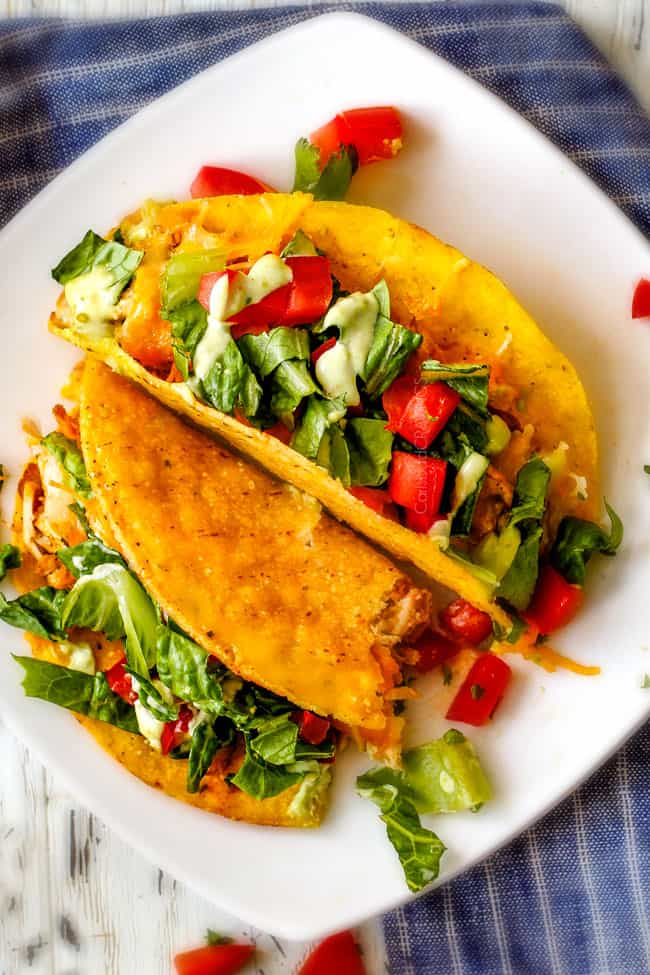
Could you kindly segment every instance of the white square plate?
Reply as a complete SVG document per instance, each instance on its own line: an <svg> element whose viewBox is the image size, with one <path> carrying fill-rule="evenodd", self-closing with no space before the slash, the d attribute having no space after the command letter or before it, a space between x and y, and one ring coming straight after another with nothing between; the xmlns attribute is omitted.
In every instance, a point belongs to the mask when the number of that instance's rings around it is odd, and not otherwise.
<svg viewBox="0 0 650 975"><path fill-rule="evenodd" d="M617 560L600 560L590 575L588 609L561 639L561 650L604 668L600 678L551 675L515 660L516 681L492 726L471 733L495 787L496 799L479 813L437 818L433 825L448 847L440 880L446 880L506 842L561 799L639 725L650 711L650 692L640 690L642 673L650 668L647 618L650 485L642 467L650 461L650 328L630 320L632 282L650 271L650 249L636 230L574 166L504 104L443 61L393 31L356 14L326 15L274 36L209 69L139 113L83 156L26 208L0 235L0 323L5 367L0 392L0 458L15 475L25 458L20 417L34 415L47 429L51 407L76 353L46 333L46 320L57 291L47 272L90 225L100 233L147 197L183 198L198 166L209 161L251 171L277 187L291 186L293 143L344 107L395 103L406 117L406 147L398 160L366 168L355 177L351 199L384 207L424 226L487 265L503 278L575 363L593 399L602 448L605 491L625 521L626 541ZM21 635L4 627L0 635L0 709L12 727L80 799L142 852L224 908L259 927L288 938L311 938L386 910L408 898L401 871L374 806L354 795L354 777L370 763L351 751L338 765L331 813L320 831L273 830L232 823L186 806L149 789L104 755L67 712L24 698L10 651L23 652ZM440 678L431 676L412 715L410 741L422 741L441 734ZM14 483L2 493L5 519L10 513Z"/></svg>

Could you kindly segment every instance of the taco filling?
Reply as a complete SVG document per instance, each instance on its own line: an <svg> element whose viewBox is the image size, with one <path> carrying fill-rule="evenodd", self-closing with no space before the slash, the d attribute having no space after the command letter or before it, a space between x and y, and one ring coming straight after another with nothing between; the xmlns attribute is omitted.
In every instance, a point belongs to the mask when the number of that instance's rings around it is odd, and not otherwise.
<svg viewBox="0 0 650 975"><path fill-rule="evenodd" d="M150 203L124 221L109 241L89 232L52 272L65 290L50 324L53 331L90 350L169 405L224 437L277 474L314 495L338 516L398 556L414 563L492 618L497 635L515 641L521 630L511 622L529 609L544 564L567 532L566 517L588 522L599 509L595 439L589 405L575 372L494 277L433 237L381 212L342 203L313 203L309 197L296 193L220 198L165 205ZM562 382L565 396L558 398L556 384Z"/></svg>

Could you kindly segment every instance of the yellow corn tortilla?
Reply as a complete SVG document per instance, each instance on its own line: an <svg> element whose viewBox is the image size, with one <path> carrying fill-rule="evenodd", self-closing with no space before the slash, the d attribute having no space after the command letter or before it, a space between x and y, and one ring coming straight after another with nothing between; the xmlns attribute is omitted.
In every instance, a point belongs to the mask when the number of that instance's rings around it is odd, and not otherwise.
<svg viewBox="0 0 650 975"><path fill-rule="evenodd" d="M586 395L574 368L494 275L424 230L377 209L342 203L316 202L304 194L267 194L247 197L221 197L149 208L128 218L121 225L125 234L137 227L135 246L142 246L160 269L172 246L180 251L208 247L221 248L227 260L256 259L269 249L278 250L300 227L330 259L333 271L345 289L366 291L384 277L390 290L392 318L420 332L424 339L418 358L434 357L447 361L488 361L495 369L502 387L494 392L500 406L515 410L507 391L516 391L516 411L524 429L494 461L497 470L508 470L525 445L528 452L549 453L564 444L564 475L555 478L549 493L549 525L554 527L565 513L592 519L599 513L597 447L593 420ZM81 333L74 325L64 300L50 319L50 330L88 351L146 389L166 405L229 442L277 475L317 498L336 517L492 616L503 627L510 625L508 615L494 602L490 588L443 552L428 538L380 516L354 497L328 473L276 439L194 399L184 384L167 382L146 370L121 348L115 336L100 338ZM139 270L132 289L132 307L142 306L141 297L150 293L152 276ZM586 483L586 494L575 486Z"/></svg>
<svg viewBox="0 0 650 975"><path fill-rule="evenodd" d="M274 797L258 800L228 783L225 778L238 769L243 759L242 749L223 749L216 757L210 769L202 779L200 791L193 794L186 791L187 760L170 758L154 751L142 737L85 716L75 715L76 719L85 727L103 749L145 783L175 798L207 811L232 819L259 825L309 828L319 826L326 811L328 779L321 781L322 788L313 794L309 801L297 801L300 783ZM92 646L97 668L105 671L125 655L121 641L109 641L103 635L80 629L75 638ZM39 573L35 557L22 548L22 566L12 574L12 580L19 591L25 592L46 584L47 580ZM55 643L26 632L25 636L33 656L63 666L68 666L68 655ZM22 488L27 476L36 476L36 472L26 473L33 465L29 465L19 485L12 527L13 541L20 547L23 540L22 521ZM113 547L117 547L115 540L103 531L101 536ZM92 500L88 507L95 510Z"/></svg>
<svg viewBox="0 0 650 975"><path fill-rule="evenodd" d="M183 629L236 673L304 707L362 731L390 733L394 722L391 690L400 679L400 667L392 655L402 639L420 632L430 617L430 593L418 588L384 556L323 511L320 505L190 426L151 397L98 362L88 360L82 383L80 420L82 451L103 519L121 551L150 594Z"/></svg>

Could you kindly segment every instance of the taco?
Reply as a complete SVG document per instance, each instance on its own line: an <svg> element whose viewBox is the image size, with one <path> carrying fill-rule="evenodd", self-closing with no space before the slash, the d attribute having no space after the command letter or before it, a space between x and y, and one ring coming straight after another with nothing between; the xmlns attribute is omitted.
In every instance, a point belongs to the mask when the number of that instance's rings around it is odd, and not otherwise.
<svg viewBox="0 0 650 975"><path fill-rule="evenodd" d="M596 436L588 400L575 370L495 276L423 230L379 210L337 202L314 202L308 194L297 193L215 198L166 205L150 203L124 220L109 241L90 233L52 272L65 289L50 322L51 331L87 350L176 411L223 438L280 477L319 500L336 517L490 615L499 635L511 633L512 615L526 611L534 592L541 560L550 549L565 516L590 521L600 510Z"/></svg>
<svg viewBox="0 0 650 975"><path fill-rule="evenodd" d="M387 762L400 763L402 719L394 713L398 703L415 692L403 685L402 664L409 658L408 637L418 635L430 618L430 594L417 588L385 558L320 510L320 506L190 427L136 387L97 362L87 362L81 382L79 415L55 407L58 429L43 438L31 429L34 458L26 467L19 486L12 534L22 556L13 578L22 595L12 602L1 597L0 618L25 630L34 657L20 657L26 693L74 710L99 743L139 778L173 796L231 818L272 825L316 826L324 813L332 760L345 734Z"/></svg>

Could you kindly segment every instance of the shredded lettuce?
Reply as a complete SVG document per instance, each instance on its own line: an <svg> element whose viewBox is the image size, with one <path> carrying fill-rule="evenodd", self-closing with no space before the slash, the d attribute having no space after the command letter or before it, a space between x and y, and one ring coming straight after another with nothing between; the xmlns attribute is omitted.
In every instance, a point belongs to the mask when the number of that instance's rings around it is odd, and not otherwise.
<svg viewBox="0 0 650 975"><path fill-rule="evenodd" d="M378 486L387 481L392 454L393 436L386 428L385 421L380 419L362 418L353 418L346 424L345 435L349 452L350 480L351 485L370 486Z"/></svg>
<svg viewBox="0 0 650 975"><path fill-rule="evenodd" d="M299 771L289 771L286 766L276 766L259 759L251 749L247 741L245 759L237 772L229 779L230 783L254 798L260 800L278 795L299 782L305 776Z"/></svg>
<svg viewBox="0 0 650 975"><path fill-rule="evenodd" d="M400 860L409 889L414 892L420 891L438 877L441 856L445 851L445 846L434 832L422 826L416 808L403 789L399 774L387 769L374 769L357 778L357 791L361 797L369 799L377 805L387 829L387 834Z"/></svg>
<svg viewBox="0 0 650 975"><path fill-rule="evenodd" d="M49 434L42 439L41 443L56 459L64 473L70 488L83 498L91 497L92 492L84 460L77 443L60 432L56 431Z"/></svg>
<svg viewBox="0 0 650 975"><path fill-rule="evenodd" d="M261 378L266 378L282 363L292 360L308 360L310 353L309 336L307 331L303 329L283 327L279 327L258 335L247 334L238 339L238 345L245 359Z"/></svg>
<svg viewBox="0 0 650 975"><path fill-rule="evenodd" d="M0 546L0 582L3 581L8 571L20 567L21 563L21 557L19 549L15 546L7 543Z"/></svg>
<svg viewBox="0 0 650 975"><path fill-rule="evenodd" d="M206 274L223 270L225 266L225 254L216 248L196 251L176 253L168 260L161 279L162 317L169 319L171 313L188 303L192 303L197 296L201 277Z"/></svg>
<svg viewBox="0 0 650 975"><path fill-rule="evenodd" d="M83 575L90 575L98 565L109 563L117 564L126 567L126 563L120 554L107 546L96 536L91 531L86 541L74 546L65 548L57 551L57 557L74 577L78 579Z"/></svg>
<svg viewBox="0 0 650 975"><path fill-rule="evenodd" d="M443 363L437 360L426 360L421 365L421 379L425 382L432 382L443 381L454 390L475 410L483 416L487 416L489 374L490 370L487 364L453 364Z"/></svg>
<svg viewBox="0 0 650 975"><path fill-rule="evenodd" d="M65 590L57 590L51 587L40 587L10 601L0 592L0 620L12 626L32 633L44 639L64 639L65 631L61 621L62 607L67 594Z"/></svg>
<svg viewBox="0 0 650 975"><path fill-rule="evenodd" d="M48 662L27 656L14 656L15 660L22 666L25 672L22 685L27 696L38 698L101 721L108 723L135 734L139 733L134 708L117 695L112 692L103 673L98 673L93 676Z"/></svg>
<svg viewBox="0 0 650 975"><path fill-rule="evenodd" d="M519 611L526 609L532 597L538 577L540 549L542 537L542 520L546 506L546 497L551 475L549 467L538 457L534 457L518 471L513 499L513 504L508 521L507 529L516 527L520 534L521 540L510 566L503 576L498 587L498 595ZM511 542L509 537L506 543L510 551Z"/></svg>
<svg viewBox="0 0 650 975"><path fill-rule="evenodd" d="M410 356L422 343L422 335L393 322L381 311L376 323L372 341L361 376L364 381L366 394L372 399L378 398L402 372ZM373 291L380 304L380 308L385 307L387 299L381 292L377 296L377 287Z"/></svg>
<svg viewBox="0 0 650 975"><path fill-rule="evenodd" d="M293 448L310 459L316 460L322 440L329 428L345 416L346 406L343 400L329 400L316 396L311 396L307 402L307 406L293 437L292 442Z"/></svg>
<svg viewBox="0 0 650 975"><path fill-rule="evenodd" d="M133 686L137 689L138 699L141 705L147 709L158 721L166 722L176 720L179 712L178 706L167 700L153 681L141 674L126 665L125 670L134 680Z"/></svg>
<svg viewBox="0 0 650 975"><path fill-rule="evenodd" d="M240 407L245 416L255 416L261 403L262 390L253 372L244 359L235 340L229 339L224 351L213 363L200 385L206 400L217 409L225 413L232 413L235 407Z"/></svg>
<svg viewBox="0 0 650 975"><path fill-rule="evenodd" d="M64 628L83 627L96 631L104 632L109 639L125 638L125 648L128 665L138 674L146 677L156 661L156 642L159 617L152 600L138 581L122 564L105 563L95 567L91 574L80 577L65 598L62 609L61 620Z"/></svg>
<svg viewBox="0 0 650 975"><path fill-rule="evenodd" d="M234 729L230 723L220 719L213 721L202 721L197 724L192 735L188 761L188 768L186 786L188 793L198 793L202 778L207 773L218 750L234 742Z"/></svg>
<svg viewBox="0 0 650 975"><path fill-rule="evenodd" d="M585 582L587 564L593 553L598 552L607 556L615 556L623 538L623 523L612 507L605 501L605 505L610 521L610 534L599 526L591 522L568 515L561 521L551 554L551 563L564 578L572 584L583 586Z"/></svg>
<svg viewBox="0 0 650 975"><path fill-rule="evenodd" d="M156 665L160 679L174 695L208 713L218 715L222 713L224 702L222 681L226 673L225 669L201 647L184 634L169 626L165 627L161 626L158 631L156 645Z"/></svg>
<svg viewBox="0 0 650 975"><path fill-rule="evenodd" d="M207 328L207 312L199 302L194 299L172 310L167 310L165 316L171 323L172 345L175 365L185 381L189 378L194 353Z"/></svg>
<svg viewBox="0 0 650 975"><path fill-rule="evenodd" d="M143 257L143 251L131 249L118 242L106 240L89 230L80 243L64 256L57 266L52 271L52 276L59 284L66 285L71 281L98 268L107 272L107 278L112 304L116 303L121 293L131 280Z"/></svg>

